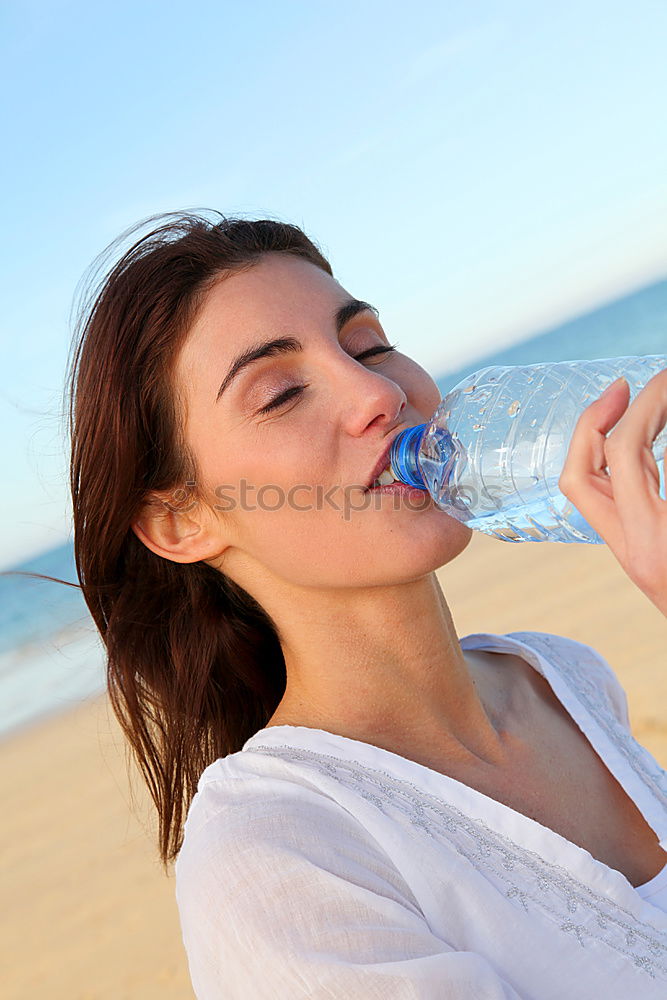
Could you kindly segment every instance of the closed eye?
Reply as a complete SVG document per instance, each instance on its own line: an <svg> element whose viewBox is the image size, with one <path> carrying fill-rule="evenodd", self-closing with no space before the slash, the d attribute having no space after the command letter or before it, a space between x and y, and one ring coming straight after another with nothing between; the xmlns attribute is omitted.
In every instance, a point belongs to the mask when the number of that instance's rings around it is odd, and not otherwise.
<svg viewBox="0 0 667 1000"><path fill-rule="evenodd" d="M258 411L261 415L280 407L293 398L296 398L307 387L303 385L297 385L290 388L281 393ZM355 360L362 361L377 354L382 354L397 351L398 344L392 345L378 345L363 352L355 357Z"/></svg>
<svg viewBox="0 0 667 1000"><path fill-rule="evenodd" d="M359 361L364 360L368 357L378 353L384 353L396 351L398 344L392 345L378 345L367 350L356 356L355 355L355 360Z"/></svg>

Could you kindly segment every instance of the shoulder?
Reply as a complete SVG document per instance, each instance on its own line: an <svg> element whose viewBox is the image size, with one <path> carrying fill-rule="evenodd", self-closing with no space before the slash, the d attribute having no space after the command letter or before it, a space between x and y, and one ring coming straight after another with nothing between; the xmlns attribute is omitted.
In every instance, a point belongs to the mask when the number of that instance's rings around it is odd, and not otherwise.
<svg viewBox="0 0 667 1000"><path fill-rule="evenodd" d="M514 638L528 645L551 664L589 705L609 711L620 725L630 733L627 694L611 665L599 652L589 645L565 636L542 632L527 631L507 633L508 638Z"/></svg>
<svg viewBox="0 0 667 1000"><path fill-rule="evenodd" d="M294 877L300 878L319 870L354 882L355 872L363 872L369 886L379 882L403 899L412 894L391 861L360 821L335 800L307 781L283 770L275 759L256 760L257 755L238 753L217 761L203 773L188 813L182 846L176 862L176 890L179 906L199 908L206 900L214 884L219 898L227 898L231 905L239 887L252 886L273 886L274 891Z"/></svg>
<svg viewBox="0 0 667 1000"><path fill-rule="evenodd" d="M312 1000L316 997L434 996L445 995L455 1000L476 996L497 1000L519 1000L483 955L458 951L432 932L410 888L385 852L354 816L320 790L242 755L220 760L205 770L188 816L184 841L176 863L176 896L182 935L195 994L203 1000L254 998L258 1000Z"/></svg>
<svg viewBox="0 0 667 1000"><path fill-rule="evenodd" d="M312 939L325 944L329 935L346 934L372 899L385 912L397 912L419 932L423 917L413 893L389 857L355 817L321 791L287 778L245 772L236 760L209 769L188 812L184 840L175 865L175 893L184 944L197 996L219 996L208 984L228 982L231 996L260 996L255 976L261 976L261 965L287 977L283 993L277 988L271 996L297 996L298 973L292 983L290 969L285 963ZM369 910L366 923L372 927L378 916ZM330 921L341 921L339 930Z"/></svg>

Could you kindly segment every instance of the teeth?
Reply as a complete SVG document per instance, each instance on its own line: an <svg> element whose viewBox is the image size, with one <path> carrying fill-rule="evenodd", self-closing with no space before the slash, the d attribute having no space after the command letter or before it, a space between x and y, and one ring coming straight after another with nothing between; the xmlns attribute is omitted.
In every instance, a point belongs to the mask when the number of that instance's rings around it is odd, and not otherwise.
<svg viewBox="0 0 667 1000"><path fill-rule="evenodd" d="M390 470L386 469L380 475L376 481L380 485L388 485L396 481L395 477Z"/></svg>

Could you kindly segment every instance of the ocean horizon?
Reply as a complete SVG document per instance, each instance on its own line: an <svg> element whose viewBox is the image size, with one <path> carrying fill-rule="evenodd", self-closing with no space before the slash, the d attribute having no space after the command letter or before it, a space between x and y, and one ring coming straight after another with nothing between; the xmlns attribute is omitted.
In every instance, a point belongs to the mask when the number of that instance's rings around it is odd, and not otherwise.
<svg viewBox="0 0 667 1000"><path fill-rule="evenodd" d="M0 580L0 737L4 737L102 692L105 687L105 663L103 646L79 589L23 576L1 575ZM551 361L590 360L617 357L667 354L667 279L654 283L574 319L434 377L443 396L459 382L481 368L493 365L520 365ZM72 544L69 540L3 572L38 573L76 582Z"/></svg>

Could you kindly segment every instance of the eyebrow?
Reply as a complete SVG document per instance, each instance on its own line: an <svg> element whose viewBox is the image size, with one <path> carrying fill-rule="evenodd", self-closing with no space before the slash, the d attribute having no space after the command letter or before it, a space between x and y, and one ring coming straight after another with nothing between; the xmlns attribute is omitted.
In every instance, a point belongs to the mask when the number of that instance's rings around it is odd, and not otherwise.
<svg viewBox="0 0 667 1000"><path fill-rule="evenodd" d="M228 372L219 388L216 398L216 404L224 392L241 371L253 363L263 358L299 352L303 349L300 341L292 337L283 337L253 345L243 350L233 361ZM370 311L379 317L377 308L362 300L351 299L338 308L334 316L334 322L338 335L348 321L361 312Z"/></svg>

